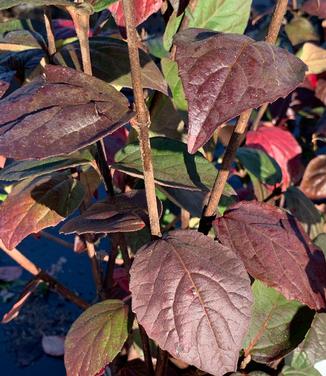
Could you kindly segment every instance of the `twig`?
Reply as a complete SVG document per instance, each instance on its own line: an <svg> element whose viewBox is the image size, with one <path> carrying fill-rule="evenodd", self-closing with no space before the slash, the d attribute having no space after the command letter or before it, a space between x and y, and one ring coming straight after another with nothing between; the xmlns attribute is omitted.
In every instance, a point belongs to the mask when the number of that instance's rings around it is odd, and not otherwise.
<svg viewBox="0 0 326 376"><path fill-rule="evenodd" d="M69 249L74 250L74 245L71 243L49 233L45 231L40 231L41 238L42 237L46 239L56 243Z"/></svg>
<svg viewBox="0 0 326 376"><path fill-rule="evenodd" d="M169 356L168 352L165 351L159 348L158 351L157 363L155 371L155 376L165 376L166 374L166 370L168 362L168 356Z"/></svg>
<svg viewBox="0 0 326 376"><path fill-rule="evenodd" d="M147 370L147 375L149 376L153 376L154 374L154 370L151 356L150 349L149 339L146 332L144 328L139 324L139 330L141 338L144 355L144 358Z"/></svg>
<svg viewBox="0 0 326 376"><path fill-rule="evenodd" d="M241 138L246 131L252 110L250 109L243 112L240 116L224 155L221 170L219 171L207 205L204 211L199 227L199 231L207 235L211 227L212 221L216 213L216 209L225 187L233 161L234 161L237 149L239 146ZM276 6L266 39L267 43L275 44L282 24L283 19L287 9L288 0L278 0Z"/></svg>
<svg viewBox="0 0 326 376"><path fill-rule="evenodd" d="M46 31L48 43L48 53L50 57L51 58L56 52L56 47L54 33L53 28L51 11L51 7L46 7L44 11L44 18Z"/></svg>
<svg viewBox="0 0 326 376"><path fill-rule="evenodd" d="M189 227L190 213L186 210L182 208L181 211L181 229L188 229Z"/></svg>
<svg viewBox="0 0 326 376"><path fill-rule="evenodd" d="M268 103L265 103L260 107L256 117L253 124L251 128L252 131L256 131L257 130L262 119L268 107Z"/></svg>
<svg viewBox="0 0 326 376"><path fill-rule="evenodd" d="M137 33L134 18L135 20L134 2L129 0L123 0L123 4L125 19L127 34L127 38L132 79L137 116L133 124L137 130L140 143L141 156L142 160L145 186L149 217L150 223L151 233L153 237L160 237L161 235L158 211L155 191L155 187L153 167L149 137L149 132L148 128L150 124L150 116L144 99L140 65L138 48Z"/></svg>
<svg viewBox="0 0 326 376"><path fill-rule="evenodd" d="M96 255L96 251L94 243L92 243L86 240L87 253L91 263L92 272L94 281L95 283L97 293L101 298L103 295L102 280L101 271Z"/></svg>
<svg viewBox="0 0 326 376"><path fill-rule="evenodd" d="M116 236L111 238L112 243L112 247L111 254L109 257L109 260L107 264L107 268L104 280L104 285L105 291L107 298L109 298L111 294L113 283L113 274L115 265L115 261L118 254L118 247L117 240Z"/></svg>
<svg viewBox="0 0 326 376"><path fill-rule="evenodd" d="M90 305L85 301L79 297L73 292L67 288L47 273L42 270L42 269L27 258L17 249L8 250L0 239L0 248L10 257L17 262L20 266L26 270L34 276L37 276L45 282L49 283L50 287L57 292L67 299L71 301L78 306L83 309L87 309Z"/></svg>

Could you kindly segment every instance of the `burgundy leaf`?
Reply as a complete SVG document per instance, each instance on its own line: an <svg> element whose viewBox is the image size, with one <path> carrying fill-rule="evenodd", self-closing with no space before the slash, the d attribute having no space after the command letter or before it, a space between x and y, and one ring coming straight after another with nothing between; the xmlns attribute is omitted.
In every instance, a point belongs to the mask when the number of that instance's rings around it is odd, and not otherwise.
<svg viewBox="0 0 326 376"><path fill-rule="evenodd" d="M272 46L265 42L257 42L246 36L235 34L223 34L204 29L189 29L179 33L175 39L175 43L177 47L176 58L179 67L179 71L189 104L189 118L188 149L192 154L208 141L217 127L237 116L246 109L255 108L266 102L273 102L280 97L285 97L303 81L307 67L302 61L283 49Z"/></svg>
<svg viewBox="0 0 326 376"><path fill-rule="evenodd" d="M305 12L311 15L317 16L320 18L326 18L326 0L308 0L306 1L305 1L301 9Z"/></svg>
<svg viewBox="0 0 326 376"><path fill-rule="evenodd" d="M243 261L248 271L253 277L265 282L268 286L273 287L284 295L287 299L299 301L313 309L320 310L326 308L326 262L322 251L310 241L309 237L305 234L301 226L291 215L280 209L267 204L254 201L247 202L243 201L234 205L219 218L214 221L214 226L218 237L222 244L233 249Z"/></svg>
<svg viewBox="0 0 326 376"><path fill-rule="evenodd" d="M19 314L22 307L26 302L31 295L36 289L41 282L42 281L36 278L29 282L25 287L18 300L12 307L3 317L1 323L5 324L16 318Z"/></svg>
<svg viewBox="0 0 326 376"><path fill-rule="evenodd" d="M20 278L22 274L22 269L21 267L13 266L7 266L5 267L0 267L0 280L2 281L11 282L16 280Z"/></svg>
<svg viewBox="0 0 326 376"><path fill-rule="evenodd" d="M78 217L73 218L63 225L63 227L59 231L66 234L73 233L81 234L88 233L101 233L130 232L137 231L148 225L148 216L145 190L134 190L129 192L125 193L97 202L91 206ZM162 206L159 200L157 200L160 209L159 211L161 216L162 210Z"/></svg>
<svg viewBox="0 0 326 376"><path fill-rule="evenodd" d="M312 200L322 200L326 198L326 155L319 155L310 161L305 171L300 187L303 192Z"/></svg>
<svg viewBox="0 0 326 376"><path fill-rule="evenodd" d="M293 180L296 181L300 178L301 172L301 165L299 157L302 151L300 146L291 133L282 129L277 127L262 126L256 131L250 131L247 133L246 144L248 147L255 148L265 151L270 157L274 158L281 168L282 172L282 184L283 190L287 188Z"/></svg>
<svg viewBox="0 0 326 376"><path fill-rule="evenodd" d="M134 0L135 16L135 20L136 26L140 24L146 20L150 15L159 11L162 5L163 0ZM122 0L119 1L109 6L108 10L109 9L113 16L117 25L124 28L125 26L125 21L124 17Z"/></svg>
<svg viewBox="0 0 326 376"><path fill-rule="evenodd" d="M167 351L173 356L216 376L221 376L236 369L238 353L249 325L252 297L248 276L241 261L232 251L197 231L186 231L180 230L165 234L163 238L149 243L138 251L131 269L130 289L132 293L132 309L136 313L138 321L143 325L150 338L156 341L161 348Z"/></svg>
<svg viewBox="0 0 326 376"><path fill-rule="evenodd" d="M44 352L48 355L52 356L59 357L64 355L64 345L65 337L63 336L47 336L43 335L42 340L42 347Z"/></svg>
<svg viewBox="0 0 326 376"><path fill-rule="evenodd" d="M46 65L43 75L15 91L0 102L1 119L0 124L0 154L16 159L40 159L53 156L71 153L86 146L111 133L128 121L132 114L128 109L128 102L125 97L108 84L98 79L72 69L58 66Z"/></svg>
<svg viewBox="0 0 326 376"><path fill-rule="evenodd" d="M8 249L12 249L27 236L48 227L56 225L73 212L81 203L85 192L79 182L69 176L64 174L42 177L32 181L28 179L16 185L5 201L0 205L0 238Z"/></svg>

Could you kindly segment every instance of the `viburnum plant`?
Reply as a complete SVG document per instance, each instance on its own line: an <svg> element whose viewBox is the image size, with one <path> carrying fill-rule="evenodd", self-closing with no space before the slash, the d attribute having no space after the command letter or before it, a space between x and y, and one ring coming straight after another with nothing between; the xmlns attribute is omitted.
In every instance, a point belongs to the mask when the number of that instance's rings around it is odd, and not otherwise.
<svg viewBox="0 0 326 376"><path fill-rule="evenodd" d="M325 137L325 119L320 110L325 99L325 51L315 27L326 17L326 1L309 0L304 2L277 0L273 6L259 14L250 0L95 0L73 2L66 0L0 0L0 11L25 3L44 7L44 32L35 29L32 21L8 21L0 25L3 35L0 44L0 154L6 162L0 176L5 191L0 209L0 246L6 253L34 276L15 305L2 319L6 323L16 317L25 301L42 281L84 310L66 335L64 360L68 376L95 376L106 372L119 375L285 375L319 375L316 364L326 359L326 274L323 204L326 197L326 159L321 150ZM23 239L36 232L45 237L43 229L57 225L68 217L59 232L75 235L75 250L88 253L97 293L97 301L92 306L29 260L16 248ZM164 28L163 38L148 37L141 26L155 12ZM318 127L311 132L301 132L302 124L319 120ZM110 240L110 248L105 258L99 250L103 237ZM309 90L318 104L304 102L302 90ZM55 8L67 13L65 20L52 16ZM140 360L131 360L131 349L140 348ZM103 181L106 198L97 199ZM112 32L113 22L121 33ZM61 238L54 238L62 244L67 242Z"/></svg>

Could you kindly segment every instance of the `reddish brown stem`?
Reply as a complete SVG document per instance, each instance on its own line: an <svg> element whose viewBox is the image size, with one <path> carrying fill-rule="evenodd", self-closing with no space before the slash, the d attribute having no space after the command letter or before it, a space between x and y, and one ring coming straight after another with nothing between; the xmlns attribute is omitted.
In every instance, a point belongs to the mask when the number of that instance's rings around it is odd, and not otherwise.
<svg viewBox="0 0 326 376"><path fill-rule="evenodd" d="M207 205L204 211L199 228L199 231L207 234L211 228L212 220L216 214L216 210L226 184L232 164L235 158L236 152L240 144L242 137L246 131L252 110L250 109L243 112L240 116L224 155L222 163L221 170L219 171ZM275 9L266 39L267 43L275 44L282 24L283 19L287 9L288 0L278 0Z"/></svg>
<svg viewBox="0 0 326 376"><path fill-rule="evenodd" d="M133 1L127 0L123 0L123 5L126 25L128 46L134 95L136 110L137 114L136 119L133 124L137 130L140 144L141 155L143 167L144 179L151 231L152 237L160 237L161 235L158 211L155 190L155 186L153 166L151 152L151 148L149 138L149 132L148 128L150 124L150 117L144 98L138 49L137 30L136 32L134 5Z"/></svg>
<svg viewBox="0 0 326 376"><path fill-rule="evenodd" d="M166 370L168 362L168 356L169 356L168 352L165 351L159 348L158 351L157 363L155 371L155 376L165 376L166 374Z"/></svg>
<svg viewBox="0 0 326 376"><path fill-rule="evenodd" d="M149 376L153 376L154 374L154 370L151 355L150 350L150 346L149 339L146 332L144 328L139 324L139 330L141 338L144 355L145 362L147 370L147 375Z"/></svg>
<svg viewBox="0 0 326 376"><path fill-rule="evenodd" d="M11 258L16 261L19 265L30 273L34 276L37 276L45 282L49 283L50 287L57 292L78 306L83 309L87 309L89 306L89 304L79 297L73 292L67 288L47 273L43 271L40 267L36 265L22 254L18 249L14 249L10 250L5 247L0 239L0 248Z"/></svg>
<svg viewBox="0 0 326 376"><path fill-rule="evenodd" d="M54 33L53 28L51 11L51 7L46 7L44 11L44 18L46 31L48 43L48 53L51 58L56 52L56 47Z"/></svg>

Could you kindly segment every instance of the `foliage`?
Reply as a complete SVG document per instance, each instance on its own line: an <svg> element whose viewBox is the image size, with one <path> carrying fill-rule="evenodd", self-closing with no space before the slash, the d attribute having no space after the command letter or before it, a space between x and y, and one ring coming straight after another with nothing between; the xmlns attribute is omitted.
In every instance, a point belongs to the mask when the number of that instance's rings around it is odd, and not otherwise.
<svg viewBox="0 0 326 376"><path fill-rule="evenodd" d="M64 360L68 376L123 375L169 376L173 375L319 375L318 367L326 358L326 276L325 243L326 239L325 76L325 34L326 0L289 2L286 14L276 14L282 23L276 46L261 39L276 26L269 26L274 3L262 10L260 0L92 0L77 2L66 0L0 0L0 10L11 19L0 24L0 182L0 248L19 263L21 267L1 267L0 279L9 284L20 276L23 268L33 275L12 307L2 318L2 324L13 320L42 281L84 310L73 324L65 339ZM76 243L67 245L78 253L87 252L97 292L91 305L29 260L17 249L26 237L63 222L57 231L63 234L73 234ZM16 5L44 7L46 25L39 21L14 19ZM62 355L62 337L43 336L43 347L49 355ZM219 192L213 216L204 213ZM101 246L109 244L108 253L103 254ZM131 20L127 10L134 5ZM267 110L255 111L266 104ZM66 246L67 240L55 239Z"/></svg>

